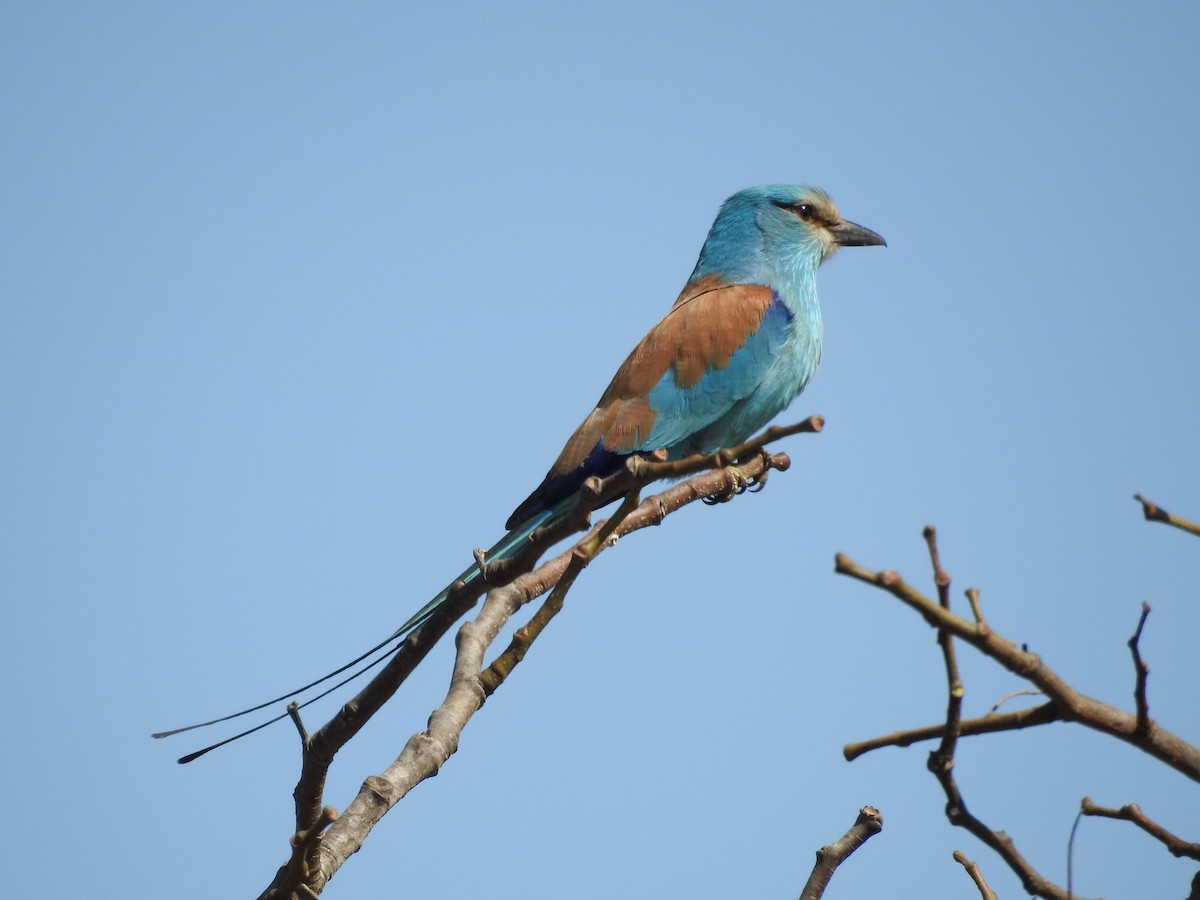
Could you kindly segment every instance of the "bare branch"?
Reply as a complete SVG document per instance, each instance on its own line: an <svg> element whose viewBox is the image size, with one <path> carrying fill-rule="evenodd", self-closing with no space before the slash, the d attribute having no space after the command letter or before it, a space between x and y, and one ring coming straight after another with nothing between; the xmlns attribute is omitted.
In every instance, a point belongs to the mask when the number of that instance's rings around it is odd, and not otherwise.
<svg viewBox="0 0 1200 900"><path fill-rule="evenodd" d="M497 562L484 559L480 550L475 553L483 577L470 586L460 581L451 588L446 603L391 651L392 660L316 734L308 735L294 703L287 710L300 735L303 752L301 774L294 794L298 834L315 834L308 849L314 863L322 831L329 824L323 799L325 780L335 755L390 698L432 648L488 587L512 589L498 594L493 608L503 610L482 646L486 649L510 615L521 605L558 584L564 575L563 560L570 555L580 560L575 569L526 627L519 630L508 651L481 673L477 667L471 674L485 698L497 688L559 608L578 571L601 551L609 537L637 507L637 490L654 480L703 472L653 500L649 512L620 534L658 523L671 511L705 496L731 497L753 485L762 486L771 467L784 471L791 465L786 453L770 454L762 450L766 443L791 434L819 432L824 424L816 415L792 426L770 429L744 445L706 457L695 456L668 463L658 455L630 458L624 470L604 480L589 479L580 492L580 501L570 514L533 533L526 548L513 557ZM355 802L373 813L355 818L343 815L342 824L327 837L355 851L376 821L416 783L435 773L457 745L458 733L478 707L462 699L471 695L459 671L464 660L463 633L459 634L459 654L447 701L439 711L449 724L445 739L433 753L427 751L435 728L412 738L396 762L420 760L424 774L407 785L398 783L368 779ZM541 567L534 576L516 584L535 564L544 549L572 533L587 528L590 510L625 492L628 500L602 528L564 555ZM284 864L262 898L299 897L302 887L316 895L349 854L329 853L324 871L305 870L304 885L293 877L301 868ZM727 464L746 455L753 457L736 469ZM376 793L385 801L380 805L369 800ZM342 840L342 831L356 835L349 841ZM446 715L452 705L459 715Z"/></svg>
<svg viewBox="0 0 1200 900"><path fill-rule="evenodd" d="M973 861L969 860L961 851L954 851L953 856L954 860L963 866L976 885L980 892L982 900L997 900L997 896L989 887L983 877L978 865Z"/></svg>
<svg viewBox="0 0 1200 900"><path fill-rule="evenodd" d="M878 810L871 806L865 806L860 810L855 822L842 838L832 844L823 847L816 851L816 861L808 880L801 893L800 900L820 900L837 867L867 840L882 830L882 817Z"/></svg>
<svg viewBox="0 0 1200 900"><path fill-rule="evenodd" d="M1016 730L1061 721L1059 714L1051 702L1008 714L989 714L982 717L960 721L958 731L960 737ZM848 762L868 752L888 746L907 747L917 742L942 738L946 732L945 722L920 728L908 729L865 741L844 745L843 754Z"/></svg>
<svg viewBox="0 0 1200 900"><path fill-rule="evenodd" d="M770 469L786 470L791 462L785 453L767 454L754 447L750 458L736 467L713 470L692 459L667 464L640 460L622 473L588 488L593 497L610 497L619 485L629 492L626 501L612 518L593 529L575 546L532 571L492 588L477 618L462 625L456 639L457 652L447 698L430 716L428 729L411 737L398 757L383 773L367 778L355 799L318 840L316 863L299 886L277 879L262 897L277 900L301 895L301 888L316 896L349 856L359 848L374 825L417 784L434 775L457 749L459 738L468 721L512 671L561 606L567 590L583 566L623 535L659 523L671 512L704 497L744 492L749 484L760 484ZM399 651L384 670L323 729L304 742L304 763L296 794L298 821L320 818L313 805L319 804L326 773L334 754L392 694L443 633L474 604L478 592L474 587L451 592L451 599L403 642ZM483 656L506 622L521 606L553 588L553 593L492 666L484 667ZM707 470L638 505L637 489L645 479L662 477L658 465L668 465L672 474L693 469ZM818 431L821 423L816 417L785 431ZM513 570L488 567L488 579L514 576Z"/></svg>
<svg viewBox="0 0 1200 900"><path fill-rule="evenodd" d="M976 624L986 628L986 623L983 617L979 602L979 592L975 589L971 588L966 591L966 595L969 601Z"/></svg>
<svg viewBox="0 0 1200 900"><path fill-rule="evenodd" d="M423 625L407 637L387 666L314 735L307 735L295 703L289 705L288 712L296 726L302 741L301 774L294 793L297 827L291 859L282 866L271 883L260 896L260 900L282 900L286 898L316 896L309 886L319 871L318 862L326 827L337 821L338 815L333 807L323 805L323 794L326 776L335 754L391 696L446 631L475 601L468 592L459 591ZM303 848L303 865L297 861L299 856L298 841Z"/></svg>
<svg viewBox="0 0 1200 900"><path fill-rule="evenodd" d="M1159 507L1139 494L1133 496L1143 506L1143 515L1147 521L1156 521L1165 523L1181 529L1194 535L1200 536L1200 524L1174 515Z"/></svg>
<svg viewBox="0 0 1200 900"><path fill-rule="evenodd" d="M510 616L523 605L559 583L584 546L595 556L612 545L611 539L597 544L594 539L607 530L602 522L577 545L508 585L491 589L479 617L462 625L457 637L457 652L449 693L441 706L431 714L428 730L412 736L398 758L381 775L369 777L353 802L347 807L338 823L327 831L321 847L321 866L312 885L318 891L363 841L382 816L420 782L434 775L456 749L463 729L488 696L489 690L482 677L484 654ZM618 537L660 522L665 514L724 489L731 478L725 470L707 471L644 501L614 530ZM767 470L767 460L756 456L745 468L750 478ZM775 459L776 466L786 466L787 458L781 453ZM504 680L502 676L490 687L493 691ZM512 667L521 660L512 658Z"/></svg>
<svg viewBox="0 0 1200 900"><path fill-rule="evenodd" d="M1019 878L1028 894L1054 900L1071 900L1070 894L1046 879L1019 853L1011 839L1004 833L993 830L969 811L954 776L956 747L961 727L961 705L964 692L957 666L951 631L939 626L938 641L942 649L946 673L948 703L941 744L927 757L927 768L937 779L946 797L945 813L951 824L964 828L996 852ZM938 609L949 616L949 579L941 567L937 552L935 532L930 525L924 532L934 567L935 581L939 595ZM981 620L977 592L967 591L977 620Z"/></svg>
<svg viewBox="0 0 1200 900"><path fill-rule="evenodd" d="M1146 691L1149 668L1140 655L1139 644L1143 629L1150 611L1149 603L1143 602L1141 614L1135 632L1127 643L1132 655L1135 671L1135 687L1136 723L1135 730L1138 735L1145 735L1149 733L1152 725L1150 718Z"/></svg>
<svg viewBox="0 0 1200 900"><path fill-rule="evenodd" d="M1163 729L1151 719L1146 730L1139 730L1136 716L1084 695L1067 684L1036 655L997 634L983 621L970 622L942 608L903 581L897 573L889 571L875 572L860 566L843 553L836 556L836 571L884 589L920 614L932 627L943 628L965 641L1015 674L1031 682L1047 696L1063 720L1076 722L1129 743L1179 771L1194 781L1200 781L1200 749Z"/></svg>
<svg viewBox="0 0 1200 900"><path fill-rule="evenodd" d="M939 628L937 640L942 650L948 686L947 712L942 737L942 742L937 754L947 759L953 758L960 731L961 712L964 689L959 675L952 634L943 628ZM934 527L930 525L923 530L933 568L935 585L938 592L939 606L948 613L950 609L950 577L941 566Z"/></svg>
<svg viewBox="0 0 1200 900"><path fill-rule="evenodd" d="M402 641L390 662L325 724L314 734L306 738L301 726L302 748L301 774L294 793L298 832L310 827L316 822L324 808L323 793L328 770L336 754L392 696L447 631L476 602L476 592L460 585L460 589L453 591L445 604L421 626Z"/></svg>
<svg viewBox="0 0 1200 900"><path fill-rule="evenodd" d="M814 415L798 423L788 426L772 426L751 440L732 448L728 448L709 455L695 455L671 462L660 462L633 457L628 462L630 470L636 475L649 481L675 478L707 470L728 468L731 463L745 460L757 454L767 445L788 436L807 433L819 433L824 427L824 417Z"/></svg>
<svg viewBox="0 0 1200 900"><path fill-rule="evenodd" d="M955 747L960 734L1012 729L1059 720L1074 721L1132 744L1195 780L1200 780L1200 749L1163 730L1150 718L1146 690L1148 669L1140 654L1139 643L1151 608L1144 603L1137 627L1127 644L1134 660L1136 715L1120 710L1077 692L1032 653L995 633L984 619L977 590L967 590L973 622L954 614L949 607L949 578L942 567L933 527L923 530L934 572L937 601L927 598L892 571L875 572L861 567L843 554L837 554L835 570L886 590L918 613L937 631L945 666L948 697L946 719L942 726L908 730L843 748L848 760L880 746L903 745L940 736L940 746L928 755L928 769L935 775L946 797L946 815L951 823L965 828L999 855L1020 879L1027 893L1052 900L1072 900L1070 850L1066 891L1042 877L1018 852L1008 835L988 827L968 810L955 778ZM1033 685L1050 701L1039 707L1001 716L994 713L964 723L960 717L963 690L951 641L958 637ZM1199 858L1200 846L1184 842L1144 816L1134 804L1115 811L1099 808L1085 798L1080 813L1131 820L1168 846L1175 855ZM984 897L994 897L977 870L960 852L954 858L968 869ZM1068 846L1073 848L1078 817Z"/></svg>
<svg viewBox="0 0 1200 900"><path fill-rule="evenodd" d="M1012 839L1002 831L993 830L969 811L954 777L954 759L934 750L929 756L928 767L942 787L947 799L945 813L951 824L964 828L999 855L1014 873L1019 877L1026 892L1046 900L1072 900L1070 894L1046 879L1018 851Z"/></svg>
<svg viewBox="0 0 1200 900"><path fill-rule="evenodd" d="M305 884L313 872L316 864L321 835L328 826L337 820L339 814L331 807L324 807L320 815L311 827L299 831L291 837L292 854L289 859L278 871L273 881L259 898L297 896L301 898L316 896Z"/></svg>
<svg viewBox="0 0 1200 900"><path fill-rule="evenodd" d="M1173 856L1200 860L1200 844L1186 841L1178 837L1145 815L1137 804L1128 804L1117 809L1102 807L1094 804L1090 797L1084 797L1081 803L1081 815L1110 818L1132 822L1164 845Z"/></svg>
<svg viewBox="0 0 1200 900"><path fill-rule="evenodd" d="M639 493L633 489L614 513L596 532L573 549L567 568L543 604L527 624L515 632L508 648L479 675L480 683L486 695L490 696L524 658L529 648L563 606L566 595L583 569L600 551L616 530L639 506Z"/></svg>

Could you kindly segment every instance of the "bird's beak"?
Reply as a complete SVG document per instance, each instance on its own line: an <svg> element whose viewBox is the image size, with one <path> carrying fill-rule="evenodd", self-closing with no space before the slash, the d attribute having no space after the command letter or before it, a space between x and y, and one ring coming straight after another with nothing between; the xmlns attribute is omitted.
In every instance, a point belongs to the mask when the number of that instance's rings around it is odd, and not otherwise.
<svg viewBox="0 0 1200 900"><path fill-rule="evenodd" d="M843 221L836 225L829 226L828 230L833 236L834 242L840 246L886 246L886 241L881 235L865 227L849 221Z"/></svg>

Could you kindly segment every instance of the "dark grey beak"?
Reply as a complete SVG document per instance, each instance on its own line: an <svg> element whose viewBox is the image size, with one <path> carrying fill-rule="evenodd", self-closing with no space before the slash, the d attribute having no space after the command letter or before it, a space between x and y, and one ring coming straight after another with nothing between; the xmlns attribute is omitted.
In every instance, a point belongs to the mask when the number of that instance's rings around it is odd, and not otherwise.
<svg viewBox="0 0 1200 900"><path fill-rule="evenodd" d="M865 227L849 221L842 221L841 223L827 227L834 237L835 243L841 246L886 246L886 241L881 235Z"/></svg>

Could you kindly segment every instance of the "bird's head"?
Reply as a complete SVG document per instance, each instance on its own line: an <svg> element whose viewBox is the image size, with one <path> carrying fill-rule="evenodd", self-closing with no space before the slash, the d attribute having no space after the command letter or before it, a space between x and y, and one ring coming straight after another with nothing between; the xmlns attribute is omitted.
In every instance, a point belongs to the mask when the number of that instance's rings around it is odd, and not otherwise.
<svg viewBox="0 0 1200 900"><path fill-rule="evenodd" d="M782 241L811 245L820 255L822 260L827 259L841 246L887 246L884 238L872 230L842 218L837 207L828 194L818 188L799 185L770 185L745 191L756 207L759 227L764 231L776 233Z"/></svg>
<svg viewBox="0 0 1200 900"><path fill-rule="evenodd" d="M821 189L805 185L775 184L744 189L726 200L714 222L697 268L697 273L720 273L740 279L753 277L757 272L783 264L813 271L843 246L887 246L884 238L868 228L843 219L831 198Z"/></svg>

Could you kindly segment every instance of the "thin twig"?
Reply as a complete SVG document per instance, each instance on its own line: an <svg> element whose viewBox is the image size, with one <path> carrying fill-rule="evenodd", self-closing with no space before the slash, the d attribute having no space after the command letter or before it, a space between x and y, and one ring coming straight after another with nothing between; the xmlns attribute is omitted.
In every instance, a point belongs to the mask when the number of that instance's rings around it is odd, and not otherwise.
<svg viewBox="0 0 1200 900"><path fill-rule="evenodd" d="M1015 698L1025 696L1042 696L1042 691L1031 689L1022 689L1020 690L1012 691L1006 694L996 701L991 708L990 712L997 713L1002 705Z"/></svg>
<svg viewBox="0 0 1200 900"><path fill-rule="evenodd" d="M953 859L962 865L979 890L983 900L997 900L997 896L987 884L977 863L969 859L960 851L954 851Z"/></svg>
<svg viewBox="0 0 1200 900"><path fill-rule="evenodd" d="M1009 836L992 829L969 811L954 774L957 743L961 727L961 708L964 691L957 665L951 633L945 627L939 628L938 641L942 649L946 675L948 702L941 744L927 757L927 767L941 785L946 798L945 815L951 823L967 830L995 851L1019 878L1028 893L1051 900L1070 900L1070 892L1064 895L1058 887L1043 877L1018 851ZM949 579L941 568L938 560L934 529L929 525L924 533L935 568L935 581L939 594L939 608L949 614ZM971 605L978 611L978 596Z"/></svg>
<svg viewBox="0 0 1200 900"><path fill-rule="evenodd" d="M1004 714L990 714L980 717L961 721L958 729L960 737L1016 730L1062 721L1053 703L1046 703L1039 706ZM945 722L934 725L904 730L887 735L860 742L844 745L843 756L850 761L868 752L890 746L907 747L922 741L943 738L946 732Z"/></svg>
<svg viewBox="0 0 1200 900"><path fill-rule="evenodd" d="M1144 518L1148 521L1157 521L1174 526L1194 535L1200 536L1200 524L1174 515L1138 494L1133 497L1142 505Z"/></svg>
<svg viewBox="0 0 1200 900"><path fill-rule="evenodd" d="M1189 842L1175 835L1145 815L1137 804L1127 804L1117 809L1098 806L1088 796L1081 801L1081 815L1103 817L1131 822L1162 843L1172 855L1178 858L1185 857L1200 861L1200 843Z"/></svg>
<svg viewBox="0 0 1200 900"><path fill-rule="evenodd" d="M1151 609L1148 603L1143 602L1141 614L1135 631L1127 643L1132 655L1135 672L1135 692L1136 720L1135 733L1146 736L1155 725L1150 718L1147 696L1147 680L1149 668L1140 655L1139 642L1147 619Z"/></svg>
<svg viewBox="0 0 1200 900"><path fill-rule="evenodd" d="M820 900L837 867L865 842L870 838L882 830L882 817L879 811L871 806L865 806L860 810L855 822L842 838L831 844L822 847L816 851L816 861L808 879L800 895L800 900Z"/></svg>
<svg viewBox="0 0 1200 900"><path fill-rule="evenodd" d="M937 640L942 651L947 680L947 709L941 745L933 755L948 761L953 759L959 734L964 690L958 670L952 634L944 628L939 628ZM939 606L948 613L950 609L950 577L941 565L938 551L935 528L930 524L923 531L933 569L934 579L938 594ZM931 758L930 766L941 765L936 760Z"/></svg>
<svg viewBox="0 0 1200 900"><path fill-rule="evenodd" d="M618 527L639 505L638 491L631 491L619 507L594 535L587 538L573 549L568 567L545 601L529 622L514 633L507 649L479 674L480 683L486 695L490 696L524 658L530 646L544 630L555 615L562 610L566 595L583 569L596 555Z"/></svg>
<svg viewBox="0 0 1200 900"><path fill-rule="evenodd" d="M1068 900L1074 897L1073 889L1074 857L1075 842L1079 825L1082 820L1082 813L1077 813L1072 825L1069 835L1067 845L1067 858L1066 862L1067 882L1067 890Z"/></svg>
<svg viewBox="0 0 1200 900"><path fill-rule="evenodd" d="M988 627L981 610L979 603L979 593L977 589L968 588L966 594L976 623L985 633Z"/></svg>
<svg viewBox="0 0 1200 900"><path fill-rule="evenodd" d="M928 760L928 767L940 784L946 797L945 815L951 824L964 828L995 852L1019 878L1025 891L1031 895L1051 900L1072 900L1069 894L1042 876L1018 850L1010 837L1002 831L993 830L969 810L954 776L954 759L938 750L931 753Z"/></svg>

